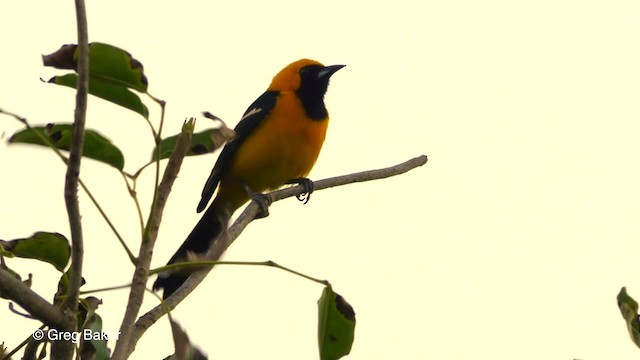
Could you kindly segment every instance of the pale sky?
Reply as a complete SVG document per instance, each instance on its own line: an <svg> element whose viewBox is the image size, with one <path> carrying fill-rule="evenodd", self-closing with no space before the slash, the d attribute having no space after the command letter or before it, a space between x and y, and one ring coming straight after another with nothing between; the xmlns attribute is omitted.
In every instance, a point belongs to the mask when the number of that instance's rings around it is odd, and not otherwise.
<svg viewBox="0 0 640 360"><path fill-rule="evenodd" d="M290 62L305 57L348 66L333 76L325 101L332 119L323 151L310 177L318 179L392 165L422 154L429 155L429 164L399 177L316 192L307 206L291 198L273 205L270 218L254 222L226 254L226 260L273 260L303 273L329 280L356 310L356 339L349 359L634 359L640 351L630 340L615 301L621 286L640 300L638 257L640 250L640 133L638 100L640 96L640 4L636 1L260 1L186 1L180 6L154 2L107 1L88 1L90 39L122 47L144 64L152 95L168 101L165 134L175 134L185 118L207 110L235 125L248 105L265 90L274 74ZM196 344L214 359L317 359L317 304L323 287L273 269L220 266L173 314ZM27 117L32 124L72 121L74 92L39 82L61 72L42 67L40 56L77 41L72 0L1 4L0 107ZM6 146L6 139L22 126L10 117L0 117L0 169L4 171L0 188L0 238L8 240L43 230L69 234L63 198L64 165L48 150L31 146ZM217 153L186 160L166 209L152 265L161 266L168 260L198 219L195 208ZM87 289L128 283L133 266L86 196L80 195L85 231ZM94 98L90 100L87 127L99 130L125 152L127 170L134 171L149 159L152 140L141 116ZM81 175L134 249L139 243L136 212L117 171L93 161L84 159ZM145 335L131 359L158 359L173 353L169 324L164 318ZM12 315L0 300L0 340L11 349L38 328L38 323ZM34 275L34 290L51 300L58 278L51 266L10 258L10 267ZM108 334L118 330L128 292L99 293L105 303L98 309ZM145 204L150 200L152 171L137 184ZM158 109L148 100L153 120L158 120ZM158 304L148 295L143 311ZM200 117L199 130L209 122Z"/></svg>

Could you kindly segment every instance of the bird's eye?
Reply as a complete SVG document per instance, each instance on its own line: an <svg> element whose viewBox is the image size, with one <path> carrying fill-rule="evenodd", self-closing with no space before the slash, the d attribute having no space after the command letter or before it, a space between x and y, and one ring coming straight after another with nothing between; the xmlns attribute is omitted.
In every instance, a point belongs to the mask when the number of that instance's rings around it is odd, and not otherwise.
<svg viewBox="0 0 640 360"><path fill-rule="evenodd" d="M309 75L310 71L311 70L307 67L300 69L300 73L301 77L304 77Z"/></svg>

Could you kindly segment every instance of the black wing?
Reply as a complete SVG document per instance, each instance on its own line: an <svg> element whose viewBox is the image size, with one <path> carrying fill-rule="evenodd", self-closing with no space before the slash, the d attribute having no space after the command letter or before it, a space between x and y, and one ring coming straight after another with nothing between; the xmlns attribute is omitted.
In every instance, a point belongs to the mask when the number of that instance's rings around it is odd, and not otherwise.
<svg viewBox="0 0 640 360"><path fill-rule="evenodd" d="M201 201L198 203L197 211L200 212L206 207L214 193L223 174L224 174L236 153L250 134L258 127L271 111L275 105L277 97L279 93L276 91L266 91L250 105L240 121L235 128L236 136L232 141L226 144L219 156L203 189Z"/></svg>

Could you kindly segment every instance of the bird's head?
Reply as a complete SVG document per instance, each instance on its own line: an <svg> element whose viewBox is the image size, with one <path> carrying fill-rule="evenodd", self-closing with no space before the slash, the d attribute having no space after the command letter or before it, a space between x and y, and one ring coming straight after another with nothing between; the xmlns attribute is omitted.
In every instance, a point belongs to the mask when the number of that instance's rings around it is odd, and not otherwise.
<svg viewBox="0 0 640 360"><path fill-rule="evenodd" d="M288 65L283 69L274 77L269 89L273 91L291 91L307 93L314 93L321 97L325 94L331 75L346 65L339 65L325 66L321 63L317 61L309 59L301 59Z"/></svg>

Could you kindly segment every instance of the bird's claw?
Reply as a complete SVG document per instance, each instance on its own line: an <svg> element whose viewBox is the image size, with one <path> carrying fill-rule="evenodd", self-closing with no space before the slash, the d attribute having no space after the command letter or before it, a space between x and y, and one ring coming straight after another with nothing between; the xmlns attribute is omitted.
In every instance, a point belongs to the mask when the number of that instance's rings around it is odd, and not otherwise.
<svg viewBox="0 0 640 360"><path fill-rule="evenodd" d="M298 200L303 202L303 204L307 204L309 202L311 194L314 190L314 182L307 178L298 178L288 181L287 184L303 185L305 192L295 196Z"/></svg>

